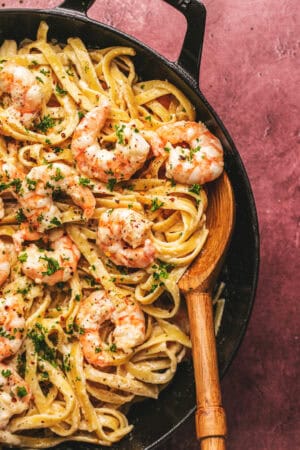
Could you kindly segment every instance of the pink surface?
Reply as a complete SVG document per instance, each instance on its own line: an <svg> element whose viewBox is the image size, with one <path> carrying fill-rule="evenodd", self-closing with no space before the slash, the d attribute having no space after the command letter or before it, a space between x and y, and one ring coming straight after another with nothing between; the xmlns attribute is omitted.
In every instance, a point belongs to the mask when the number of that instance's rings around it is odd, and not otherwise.
<svg viewBox="0 0 300 450"><path fill-rule="evenodd" d="M261 270L256 302L246 337L235 360L222 383L222 387L229 428L228 450L295 450L300 441L299 327L299 239L298 218L299 202L299 130L300 78L296 58L299 53L299 15L297 19L298 0L206 0L207 22L201 70L201 89L227 127L243 159L253 188L259 215L261 238ZM181 15L159 0L97 0L88 15L134 35L171 59L176 59L185 32L185 22ZM194 440L194 427L191 419L161 449L199 449ZM1 2L2 7L51 7L57 5L58 1L22 1Z"/></svg>

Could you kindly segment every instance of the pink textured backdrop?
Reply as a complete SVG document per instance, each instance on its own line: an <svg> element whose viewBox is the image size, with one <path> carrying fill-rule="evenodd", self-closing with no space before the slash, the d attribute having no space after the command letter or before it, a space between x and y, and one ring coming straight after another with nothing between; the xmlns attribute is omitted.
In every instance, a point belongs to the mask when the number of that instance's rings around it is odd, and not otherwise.
<svg viewBox="0 0 300 450"><path fill-rule="evenodd" d="M206 0L207 22L200 81L202 90L227 127L244 161L253 189L258 210L261 236L261 271L255 307L245 339L235 360L222 383L223 396L229 424L228 450L295 450L300 443L299 322L299 214L299 115L300 93L299 50L299 0ZM180 14L159 0L97 0L88 15L134 35L173 60L178 55L185 30L185 22ZM193 420L189 420L161 449L198 449L194 436ZM0 2L1 7L53 7L61 2L52 0Z"/></svg>

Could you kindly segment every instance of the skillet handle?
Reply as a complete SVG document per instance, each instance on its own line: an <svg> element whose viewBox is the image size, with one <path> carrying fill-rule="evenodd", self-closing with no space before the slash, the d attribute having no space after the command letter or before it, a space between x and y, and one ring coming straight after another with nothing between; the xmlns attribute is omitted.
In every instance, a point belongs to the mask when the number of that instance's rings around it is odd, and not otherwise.
<svg viewBox="0 0 300 450"><path fill-rule="evenodd" d="M185 293L190 325L195 381L196 388L197 408L195 417L196 421L196 431L200 444L201 450L226 450L225 439L227 433L225 412L222 406L222 402L218 370L215 338L213 321L212 300L210 294L196 290Z"/></svg>
<svg viewBox="0 0 300 450"><path fill-rule="evenodd" d="M56 8L70 9L71 10L84 14L86 14L89 8L91 7L95 0L66 0L58 6Z"/></svg>
<svg viewBox="0 0 300 450"><path fill-rule="evenodd" d="M177 64L187 71L194 80L198 87L199 77L199 73L201 56L204 37L206 10L203 4L196 0L163 0L167 3L174 7L184 15L187 21L187 29L182 48Z"/></svg>

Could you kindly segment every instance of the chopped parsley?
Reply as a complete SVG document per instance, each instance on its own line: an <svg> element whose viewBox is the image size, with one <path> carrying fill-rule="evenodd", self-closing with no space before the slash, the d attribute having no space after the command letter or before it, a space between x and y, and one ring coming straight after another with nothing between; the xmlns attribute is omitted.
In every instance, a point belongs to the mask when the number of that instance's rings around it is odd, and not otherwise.
<svg viewBox="0 0 300 450"><path fill-rule="evenodd" d="M199 195L202 188L203 187L199 184L195 184L191 185L191 187L189 187L188 191L192 193L194 193L198 195Z"/></svg>
<svg viewBox="0 0 300 450"><path fill-rule="evenodd" d="M56 350L53 348L49 347L45 339L48 332L48 330L39 323L37 321L34 328L30 330L27 336L32 340L36 353L38 353L41 358L46 360L50 362L51 364L55 366Z"/></svg>
<svg viewBox="0 0 300 450"><path fill-rule="evenodd" d="M51 177L51 179L57 182L65 178L63 174L62 173L61 169L57 167L56 170L55 175Z"/></svg>
<svg viewBox="0 0 300 450"><path fill-rule="evenodd" d="M81 111L78 111L78 116L80 120L86 115Z"/></svg>
<svg viewBox="0 0 300 450"><path fill-rule="evenodd" d="M41 73L46 76L48 76L50 73L50 71L43 68L41 70L40 68L40 73Z"/></svg>
<svg viewBox="0 0 300 450"><path fill-rule="evenodd" d="M158 265L156 264L152 266L155 271L153 274L153 278L156 280L165 279L167 279L169 275L169 273L174 267L172 264L164 262L165 261L158 260Z"/></svg>
<svg viewBox="0 0 300 450"><path fill-rule="evenodd" d="M89 186L91 182L89 178L81 177L79 179L79 184L83 186Z"/></svg>
<svg viewBox="0 0 300 450"><path fill-rule="evenodd" d="M16 220L18 224L20 224L24 222L26 222L27 219L24 213L22 208L20 208L16 213Z"/></svg>
<svg viewBox="0 0 300 450"><path fill-rule="evenodd" d="M28 393L25 387L23 386L17 386L17 395L20 399L21 398L25 397Z"/></svg>
<svg viewBox="0 0 300 450"><path fill-rule="evenodd" d="M1 372L2 376L4 376L6 378L10 377L11 373L12 374L11 370L7 369L6 370L2 370Z"/></svg>
<svg viewBox="0 0 300 450"><path fill-rule="evenodd" d="M28 254L25 252L21 253L18 257L18 260L21 262L26 262L28 257Z"/></svg>
<svg viewBox="0 0 300 450"><path fill-rule="evenodd" d="M195 153L197 153L199 150L200 152L201 146L196 146L198 147L192 148L190 150L189 159L191 162L193 158Z"/></svg>
<svg viewBox="0 0 300 450"><path fill-rule="evenodd" d="M58 154L62 152L63 152L63 148L59 147L54 147L53 150L56 154Z"/></svg>
<svg viewBox="0 0 300 450"><path fill-rule="evenodd" d="M36 126L36 129L41 132L44 133L46 133L49 129L54 127L55 123L55 119L53 118L49 115L45 115L41 120Z"/></svg>
<svg viewBox="0 0 300 450"><path fill-rule="evenodd" d="M162 202L156 197L152 200L151 205L150 211L154 212L155 211L157 210L164 205L164 202Z"/></svg>
<svg viewBox="0 0 300 450"><path fill-rule="evenodd" d="M115 186L117 182L117 179L115 178L110 178L108 181L107 185L106 185L108 190L111 191L113 191Z"/></svg>
<svg viewBox="0 0 300 450"><path fill-rule="evenodd" d="M150 123L152 121L152 117L149 115L145 117L145 120L148 120Z"/></svg>
<svg viewBox="0 0 300 450"><path fill-rule="evenodd" d="M47 275L50 276L56 272L61 269L61 268L58 261L55 259L51 257L49 257L45 255L46 256L40 256L39 258L40 260L44 260L47 262L48 266L46 271L42 272L43 275Z"/></svg>
<svg viewBox="0 0 300 450"><path fill-rule="evenodd" d="M27 186L29 191L34 191L36 189L37 181L29 178L27 177L26 176L26 180Z"/></svg>
<svg viewBox="0 0 300 450"><path fill-rule="evenodd" d="M114 343L110 345L109 350L109 351L114 352L118 351L117 350L117 347L115 343Z"/></svg>
<svg viewBox="0 0 300 450"><path fill-rule="evenodd" d="M36 77L35 76L36 80L43 84L44 84L44 82L41 77L37 76Z"/></svg>
<svg viewBox="0 0 300 450"><path fill-rule="evenodd" d="M21 189L22 183L22 181L18 178L15 179L9 182L0 182L0 192L1 192L11 187L14 187L17 194L18 193L19 193Z"/></svg>
<svg viewBox="0 0 300 450"><path fill-rule="evenodd" d="M56 226L61 226L62 224L60 220L56 217L55 217L51 219L50 223Z"/></svg>
<svg viewBox="0 0 300 450"><path fill-rule="evenodd" d="M57 84L55 89L57 94L61 96L63 96L67 94L67 91L62 88Z"/></svg>
<svg viewBox="0 0 300 450"><path fill-rule="evenodd" d="M119 126L117 125L115 125L116 135L118 139L118 143L120 144L124 144L125 143L124 139L124 135L125 125L123 124Z"/></svg>

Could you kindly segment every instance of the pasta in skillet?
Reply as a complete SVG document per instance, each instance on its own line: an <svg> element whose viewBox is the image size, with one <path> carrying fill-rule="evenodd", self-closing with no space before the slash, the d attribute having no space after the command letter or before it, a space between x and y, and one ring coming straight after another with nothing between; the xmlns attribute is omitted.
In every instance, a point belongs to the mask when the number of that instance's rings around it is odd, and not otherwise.
<svg viewBox="0 0 300 450"><path fill-rule="evenodd" d="M132 48L118 47L88 50L79 38L69 38L65 46L47 41L48 24L41 22L35 42L27 40L18 47L15 41L5 41L0 48L0 192L0 285L0 442L23 448L47 448L68 440L107 445L119 441L132 430L123 408L138 398L157 398L161 389L171 381L190 344L187 325L177 283L189 265L201 251L208 233L205 223L206 195L202 185L220 175L223 168L223 154L220 142L200 123L196 123L194 108L182 92L165 80L140 81L131 58L135 53Z"/></svg>

